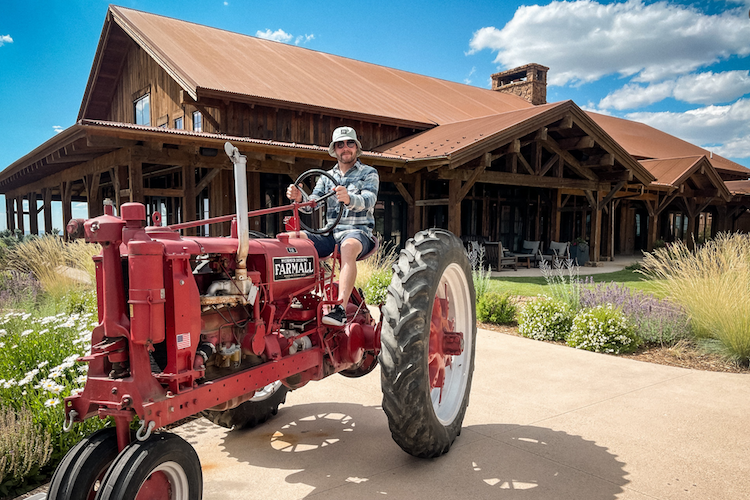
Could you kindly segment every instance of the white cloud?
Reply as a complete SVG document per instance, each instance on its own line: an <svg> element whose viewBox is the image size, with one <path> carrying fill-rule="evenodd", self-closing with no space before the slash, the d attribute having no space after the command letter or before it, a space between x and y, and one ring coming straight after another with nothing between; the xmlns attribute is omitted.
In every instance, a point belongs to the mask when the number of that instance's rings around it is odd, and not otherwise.
<svg viewBox="0 0 750 500"><path fill-rule="evenodd" d="M472 78L471 78L476 72L476 67L472 67L471 71L469 73L465 79L464 78L464 83L468 85L470 85L472 82Z"/></svg>
<svg viewBox="0 0 750 500"><path fill-rule="evenodd" d="M295 45L300 45L300 43L305 44L314 39L315 38L314 34L307 34L305 35L301 35L296 37L295 41Z"/></svg>
<svg viewBox="0 0 750 500"><path fill-rule="evenodd" d="M711 104L732 101L750 92L750 70L741 71L737 70L718 73L708 72L685 76L678 79L674 91L674 97L679 100L690 103L703 104Z"/></svg>
<svg viewBox="0 0 750 500"><path fill-rule="evenodd" d="M702 146L724 156L736 158L750 158L750 99L740 99L730 105L718 106L708 106L680 113L676 112L639 112L627 114L626 119L642 122L688 141Z"/></svg>
<svg viewBox="0 0 750 500"><path fill-rule="evenodd" d="M12 43L13 41L12 37L9 35L0 35L0 46L4 45L6 43Z"/></svg>
<svg viewBox="0 0 750 500"><path fill-rule="evenodd" d="M715 15L705 14L691 7L663 1L649 4L636 0L605 5L592 0L580 0L572 2L555 1L547 5L520 6L511 20L501 29L486 27L475 32L470 42L470 54L487 48L498 53L495 62L508 68L534 62L550 66L549 81L551 85L578 84L595 81L610 73L633 77L634 81L655 82L685 74L734 55L743 57L750 54L750 24L747 20L747 11L740 7Z"/></svg>
<svg viewBox="0 0 750 500"><path fill-rule="evenodd" d="M56 125L52 127L55 133L59 133L63 131L65 129L61 126Z"/></svg>
<svg viewBox="0 0 750 500"><path fill-rule="evenodd" d="M281 29L277 29L276 31L271 31L271 29L267 29L264 31L258 30L255 36L261 38L286 43L291 43L293 40L295 45L306 44L315 38L314 34L310 34L300 35L295 37Z"/></svg>
<svg viewBox="0 0 750 500"><path fill-rule="evenodd" d="M291 41L294 38L293 35L287 33L281 29L276 29L278 30L272 32L271 29L267 29L264 31L258 30L255 36L261 38L276 41L287 43Z"/></svg>
<svg viewBox="0 0 750 500"><path fill-rule="evenodd" d="M649 105L672 96L675 86L674 81L669 81L656 84L652 84L646 87L636 84L628 84L617 90L609 94L599 102L599 107L607 109L631 109Z"/></svg>
<svg viewBox="0 0 750 500"><path fill-rule="evenodd" d="M737 70L717 73L711 71L683 76L675 80L670 80L645 86L634 83L630 83L610 93L598 103L600 108L622 110L643 107L670 97L692 104L704 104L723 103L732 101L750 92L750 70L741 71Z"/></svg>

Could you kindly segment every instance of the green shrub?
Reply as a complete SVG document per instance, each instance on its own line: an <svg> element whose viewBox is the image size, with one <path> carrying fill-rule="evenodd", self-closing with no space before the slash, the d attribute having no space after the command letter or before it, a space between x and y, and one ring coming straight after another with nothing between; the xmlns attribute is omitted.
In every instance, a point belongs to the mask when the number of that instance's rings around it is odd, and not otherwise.
<svg viewBox="0 0 750 500"><path fill-rule="evenodd" d="M569 346L590 351L617 354L624 352L630 352L636 349L641 341L634 332L634 328L622 312L611 304L607 304L580 311L573 320L572 326L569 333L566 337L566 341Z"/></svg>
<svg viewBox="0 0 750 500"><path fill-rule="evenodd" d="M571 327L573 311L567 303L547 297L541 297L526 304L520 312L518 321L519 333L524 336L538 340L563 340Z"/></svg>
<svg viewBox="0 0 750 500"><path fill-rule="evenodd" d="M476 313L478 321L497 324L509 324L514 322L517 308L511 299L509 293L501 294L494 292L488 292L478 300Z"/></svg>
<svg viewBox="0 0 750 500"><path fill-rule="evenodd" d="M389 270L382 270L371 275L363 290L365 297L366 303L370 305L377 305L384 304L387 296L387 289L391 282L392 276L392 272Z"/></svg>

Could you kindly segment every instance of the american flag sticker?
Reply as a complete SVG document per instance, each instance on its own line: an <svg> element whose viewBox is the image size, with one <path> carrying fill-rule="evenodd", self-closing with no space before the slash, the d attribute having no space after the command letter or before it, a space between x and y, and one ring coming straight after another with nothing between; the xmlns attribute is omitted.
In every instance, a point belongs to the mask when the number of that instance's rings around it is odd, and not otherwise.
<svg viewBox="0 0 750 500"><path fill-rule="evenodd" d="M189 333L185 333L181 334L178 334L176 338L177 340L177 349L183 349L190 348L191 346L191 338Z"/></svg>

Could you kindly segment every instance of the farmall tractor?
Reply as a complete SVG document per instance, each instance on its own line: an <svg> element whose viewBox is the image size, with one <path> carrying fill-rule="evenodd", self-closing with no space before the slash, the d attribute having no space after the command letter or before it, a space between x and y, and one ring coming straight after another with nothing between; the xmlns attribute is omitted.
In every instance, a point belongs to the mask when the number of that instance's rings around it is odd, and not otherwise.
<svg viewBox="0 0 750 500"><path fill-rule="evenodd" d="M272 238L250 233L248 218L291 210L287 230L330 231L340 217L317 230L300 219L299 210L315 210L335 200L311 200L247 213L246 158L228 142L224 148L234 164L237 214L162 227L158 212L152 216L154 225L147 226L144 204L124 203L116 217L110 204L101 217L69 223L69 233L85 232L86 241L101 244L101 253L95 257L98 323L92 332L90 353L81 359L89 363L88 378L82 393L65 399L65 430L87 418L112 418L115 425L91 434L67 453L53 476L48 499L149 500L199 500L202 496L202 470L196 451L181 437L159 429L199 413L220 426L241 428L260 424L276 413L290 391L337 373L347 377L363 377L380 364L383 404L393 438L404 451L418 457L435 457L447 452L460 431L469 398L475 353L475 295L470 266L459 239L447 231L437 229L418 232L400 253L379 322L375 322L360 290L355 290L346 306L347 324L337 328L320 322L330 306L337 304L336 251L332 259L319 259L311 241L282 234ZM180 229L232 221L231 237L181 237ZM328 174L318 170L305 172L295 183L309 186L313 177Z"/></svg>

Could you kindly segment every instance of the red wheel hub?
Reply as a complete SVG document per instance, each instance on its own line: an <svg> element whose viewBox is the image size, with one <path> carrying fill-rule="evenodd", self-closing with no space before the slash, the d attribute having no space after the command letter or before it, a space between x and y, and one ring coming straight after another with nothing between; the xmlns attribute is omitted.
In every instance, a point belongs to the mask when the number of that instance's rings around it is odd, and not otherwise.
<svg viewBox="0 0 750 500"><path fill-rule="evenodd" d="M449 318L449 311L450 307L448 299L436 296L434 301L430 327L429 354L428 362L429 366L430 389L443 387L445 379L445 368L451 366L453 356L462 355L464 343L463 333L454 331L455 327L455 320Z"/></svg>
<svg viewBox="0 0 750 500"><path fill-rule="evenodd" d="M163 500L171 498L172 487L167 476L163 473L158 471L151 474L144 482L137 494L136 500Z"/></svg>

